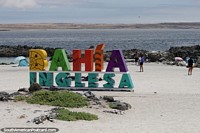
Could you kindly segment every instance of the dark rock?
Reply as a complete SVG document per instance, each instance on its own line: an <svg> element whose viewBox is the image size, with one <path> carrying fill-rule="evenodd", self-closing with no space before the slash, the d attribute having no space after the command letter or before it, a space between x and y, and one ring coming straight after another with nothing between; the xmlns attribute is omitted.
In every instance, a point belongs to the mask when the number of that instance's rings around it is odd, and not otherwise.
<svg viewBox="0 0 200 133"><path fill-rule="evenodd" d="M200 45L196 45L194 46L190 46L176 47L171 47L168 51L173 57L174 60L174 57L182 57L184 59L189 56L193 56L191 57L196 60L199 55L200 57Z"/></svg>
<svg viewBox="0 0 200 133"><path fill-rule="evenodd" d="M25 91L19 91L11 93L10 94L6 92L0 92L0 101L6 101L11 100L15 100L16 95L17 96L24 95L28 96L31 94L29 92Z"/></svg>
<svg viewBox="0 0 200 133"><path fill-rule="evenodd" d="M20 95L20 93L18 92L14 92L10 94L9 97L14 97Z"/></svg>
<svg viewBox="0 0 200 133"><path fill-rule="evenodd" d="M93 46L91 46L87 49L94 49L96 47Z"/></svg>
<svg viewBox="0 0 200 133"><path fill-rule="evenodd" d="M9 93L5 92L0 92L0 101L8 101L9 99Z"/></svg>
<svg viewBox="0 0 200 133"><path fill-rule="evenodd" d="M162 59L163 61L162 56L160 52L148 52L147 57L145 58L148 58L149 63L150 62L156 62L161 60Z"/></svg>
<svg viewBox="0 0 200 133"><path fill-rule="evenodd" d="M47 119L46 115L42 115L38 117L36 117L33 119L33 123L37 124L41 124L42 123L46 120L47 120Z"/></svg>
<svg viewBox="0 0 200 133"><path fill-rule="evenodd" d="M18 96L22 95L27 96L31 93L23 91L22 91L16 91L18 92L11 93L9 96L9 100L15 100L15 97Z"/></svg>
<svg viewBox="0 0 200 133"><path fill-rule="evenodd" d="M44 121L49 120L47 121L54 122L54 119L56 119L58 115L58 109L60 108L54 108L52 109L44 112L48 112L46 114L42 115L38 116L40 117L35 117L32 121L33 123L38 124L44 123ZM27 123L29 122L31 121L27 121Z"/></svg>
<svg viewBox="0 0 200 133"><path fill-rule="evenodd" d="M19 116L19 119L23 119L27 117L24 113L23 115Z"/></svg>
<svg viewBox="0 0 200 133"><path fill-rule="evenodd" d="M114 102L115 101L113 97L111 96L103 96L103 100L106 100L108 102Z"/></svg>
<svg viewBox="0 0 200 133"><path fill-rule="evenodd" d="M110 107L113 109L124 110L122 111L127 110L131 108L131 105L127 103L123 102L122 102L116 101L118 102L112 102L110 103Z"/></svg>
<svg viewBox="0 0 200 133"><path fill-rule="evenodd" d="M0 65L8 65L10 64L4 63L0 63Z"/></svg>
<svg viewBox="0 0 200 133"><path fill-rule="evenodd" d="M120 110L105 110L102 112L115 114L121 115L125 114L125 112Z"/></svg>
<svg viewBox="0 0 200 133"><path fill-rule="evenodd" d="M26 88L21 88L17 91L20 92L28 92L30 91Z"/></svg>
<svg viewBox="0 0 200 133"><path fill-rule="evenodd" d="M90 91L88 91L84 93L84 95L85 97L90 99L95 97L95 95Z"/></svg>
<svg viewBox="0 0 200 133"><path fill-rule="evenodd" d="M47 52L48 56L53 56L55 49L56 48L45 48L37 46L34 47L25 45L24 46L20 45L16 46L2 45L0 47L0 57L16 57L20 55L23 56L28 57L29 55L29 50L32 49L45 49Z"/></svg>
<svg viewBox="0 0 200 133"><path fill-rule="evenodd" d="M200 68L200 56L197 57L196 66Z"/></svg>
<svg viewBox="0 0 200 133"><path fill-rule="evenodd" d="M47 115L47 120L51 122L54 122L54 119L56 119L58 115L57 113L49 113L51 114Z"/></svg>
<svg viewBox="0 0 200 133"><path fill-rule="evenodd" d="M131 109L133 107L128 103L124 102L122 102L126 105L127 109Z"/></svg>
<svg viewBox="0 0 200 133"><path fill-rule="evenodd" d="M19 92L15 92L16 95L28 95L29 93L29 92L28 88L21 88L17 91Z"/></svg>
<svg viewBox="0 0 200 133"><path fill-rule="evenodd" d="M58 91L60 89L55 86L52 86L48 89L51 91Z"/></svg>
<svg viewBox="0 0 200 133"><path fill-rule="evenodd" d="M33 92L37 91L42 90L42 88L38 83L34 83L30 85L32 86L29 87L29 92Z"/></svg>

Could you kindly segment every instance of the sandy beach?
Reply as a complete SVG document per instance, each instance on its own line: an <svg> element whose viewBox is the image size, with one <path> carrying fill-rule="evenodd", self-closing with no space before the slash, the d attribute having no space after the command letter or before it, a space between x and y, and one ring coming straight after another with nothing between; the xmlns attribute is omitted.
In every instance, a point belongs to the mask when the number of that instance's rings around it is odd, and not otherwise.
<svg viewBox="0 0 200 133"><path fill-rule="evenodd" d="M84 121L66 122L57 120L53 123L46 121L44 124L36 125L32 123L27 123L27 121L32 119L36 116L40 115L43 112L33 112L36 110L47 110L53 108L49 106L32 105L22 102L0 102L0 128L11 127L51 127L58 128L60 133L133 133L199 133L200 131L200 78L199 79L200 72L200 68L194 68L192 76L188 76L186 67L171 66L153 63L144 63L144 72L139 72L139 67L128 62L128 68L133 80L135 88L134 87L134 92L93 92L96 96L101 96L105 95L114 96L115 99L129 103L133 108L125 112L125 115L118 115L105 113L100 109L80 108L82 109L72 109L70 110L83 111L93 113L99 115L99 120L93 121ZM1 65L0 68L0 91L12 92L16 91L20 88L29 87L29 72L28 67L14 67L11 65L5 66ZM26 117L19 117L23 115Z"/></svg>

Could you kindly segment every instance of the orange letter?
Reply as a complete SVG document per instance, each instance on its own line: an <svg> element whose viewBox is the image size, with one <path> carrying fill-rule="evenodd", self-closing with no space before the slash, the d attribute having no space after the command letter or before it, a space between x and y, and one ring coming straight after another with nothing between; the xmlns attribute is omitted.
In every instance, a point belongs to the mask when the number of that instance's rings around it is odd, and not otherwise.
<svg viewBox="0 0 200 133"><path fill-rule="evenodd" d="M105 44L101 44L97 45L97 46L95 50L95 71L102 71L104 68L104 64L103 66L104 62L104 59L103 50L105 46Z"/></svg>

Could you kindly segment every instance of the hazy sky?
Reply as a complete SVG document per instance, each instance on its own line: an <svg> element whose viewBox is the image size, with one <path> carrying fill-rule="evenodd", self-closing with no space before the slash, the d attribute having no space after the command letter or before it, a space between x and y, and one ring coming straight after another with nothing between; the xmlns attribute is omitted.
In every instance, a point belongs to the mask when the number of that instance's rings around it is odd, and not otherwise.
<svg viewBox="0 0 200 133"><path fill-rule="evenodd" d="M0 23L40 23L44 22L71 23L148 23L171 22L200 22L200 0L0 0Z"/></svg>

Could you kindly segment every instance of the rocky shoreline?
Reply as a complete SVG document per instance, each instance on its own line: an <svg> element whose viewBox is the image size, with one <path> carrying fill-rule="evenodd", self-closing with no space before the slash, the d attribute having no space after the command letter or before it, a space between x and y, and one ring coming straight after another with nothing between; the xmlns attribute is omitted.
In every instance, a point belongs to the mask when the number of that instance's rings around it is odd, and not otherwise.
<svg viewBox="0 0 200 133"><path fill-rule="evenodd" d="M162 62L167 64L171 64L171 65L175 64L174 59L176 57L180 57L184 59L185 61L185 58L190 56L197 62L197 66L200 67L200 45L196 45L194 46L188 46L176 47L172 47L168 50L164 51L150 51L135 49L127 50L123 50L123 53L126 60L127 58L127 61L134 61L134 59L136 55L136 53L144 55L145 59L148 59L145 61L152 62ZM44 47L46 48L35 46L33 47L24 45L24 46L19 45L17 46L0 45L0 57L12 57L23 56L28 57L29 55L29 49L45 49L47 52L48 56L52 57L54 52L56 48ZM105 61L109 61L109 56L110 58L111 51L106 51L104 54L104 59ZM72 61L72 54L68 55L69 61ZM92 46L89 48L93 48Z"/></svg>
<svg viewBox="0 0 200 133"><path fill-rule="evenodd" d="M52 56L54 52L55 48L51 48L47 47L47 48L36 46L33 47L25 45L21 46L23 45L12 46L6 45L0 45L0 57L12 57L23 56L28 57L29 55L29 50L32 49L45 49L47 51L48 55Z"/></svg>

